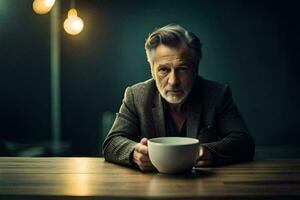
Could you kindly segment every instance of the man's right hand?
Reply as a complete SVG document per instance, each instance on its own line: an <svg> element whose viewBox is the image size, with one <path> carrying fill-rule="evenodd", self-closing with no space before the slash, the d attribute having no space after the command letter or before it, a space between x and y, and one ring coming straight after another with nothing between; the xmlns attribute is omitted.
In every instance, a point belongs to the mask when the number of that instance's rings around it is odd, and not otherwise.
<svg viewBox="0 0 300 200"><path fill-rule="evenodd" d="M151 162L149 158L148 152L148 148L147 143L148 142L147 138L142 138L140 142L141 143L136 144L134 149L133 158L133 162L137 164L138 165L140 170L143 171L151 171L155 169L155 168Z"/></svg>

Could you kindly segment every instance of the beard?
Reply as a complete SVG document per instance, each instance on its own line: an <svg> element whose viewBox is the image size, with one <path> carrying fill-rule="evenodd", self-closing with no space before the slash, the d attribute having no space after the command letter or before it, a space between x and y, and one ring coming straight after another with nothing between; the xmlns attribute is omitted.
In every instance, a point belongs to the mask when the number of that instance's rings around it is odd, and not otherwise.
<svg viewBox="0 0 300 200"><path fill-rule="evenodd" d="M156 85L160 94L168 103L173 104L180 104L184 102L191 91L192 89L192 84L187 87L188 88L183 88L179 86L177 87L168 86L164 88L160 86L156 83Z"/></svg>

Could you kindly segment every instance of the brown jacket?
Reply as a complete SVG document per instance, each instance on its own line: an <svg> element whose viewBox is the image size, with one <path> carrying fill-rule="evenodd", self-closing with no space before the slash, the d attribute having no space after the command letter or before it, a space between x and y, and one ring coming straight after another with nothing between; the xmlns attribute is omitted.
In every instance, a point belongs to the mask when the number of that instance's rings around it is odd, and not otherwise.
<svg viewBox="0 0 300 200"><path fill-rule="evenodd" d="M252 160L254 156L254 142L248 131L246 126L232 98L231 91L229 87L213 81L206 80L201 77L197 77L195 84L187 100L187 137L198 138L201 144L206 147L213 155L215 165ZM119 164L131 166L130 156L133 151L136 144L142 137L151 138L165 136L164 111L161 99L154 80L152 79L136 84L126 89L123 101L112 127L107 136L103 144L103 151L105 160Z"/></svg>

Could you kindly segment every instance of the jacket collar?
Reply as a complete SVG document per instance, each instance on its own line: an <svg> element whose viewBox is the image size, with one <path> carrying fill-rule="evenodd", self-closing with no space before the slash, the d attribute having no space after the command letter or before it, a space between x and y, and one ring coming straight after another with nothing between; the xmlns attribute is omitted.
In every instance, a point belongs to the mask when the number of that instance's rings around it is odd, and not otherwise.
<svg viewBox="0 0 300 200"><path fill-rule="evenodd" d="M155 128L156 132L156 137L162 137L166 136L165 129L164 111L163 107L162 98L158 91L159 90L157 90L154 96L154 106L152 109L152 115Z"/></svg>

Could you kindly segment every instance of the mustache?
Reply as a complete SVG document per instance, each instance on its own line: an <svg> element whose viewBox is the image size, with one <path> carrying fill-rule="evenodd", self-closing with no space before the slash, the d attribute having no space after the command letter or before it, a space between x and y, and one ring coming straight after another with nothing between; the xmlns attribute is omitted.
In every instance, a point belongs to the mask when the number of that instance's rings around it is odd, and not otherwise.
<svg viewBox="0 0 300 200"><path fill-rule="evenodd" d="M169 92L179 92L184 90L180 87L168 87L164 89L166 90L164 91Z"/></svg>
<svg viewBox="0 0 300 200"><path fill-rule="evenodd" d="M178 90L182 90L183 89L180 85L174 84L176 85L166 85L165 90L174 90L174 91Z"/></svg>

